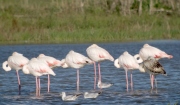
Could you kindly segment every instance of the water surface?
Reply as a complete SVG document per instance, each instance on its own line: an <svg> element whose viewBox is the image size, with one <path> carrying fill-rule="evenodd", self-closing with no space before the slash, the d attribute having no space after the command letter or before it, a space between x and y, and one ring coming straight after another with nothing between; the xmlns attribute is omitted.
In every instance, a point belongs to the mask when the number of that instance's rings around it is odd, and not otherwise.
<svg viewBox="0 0 180 105"><path fill-rule="evenodd" d="M161 59L160 62L164 67L167 73L167 76L159 75L157 77L158 84L158 88L154 90L150 89L150 85L149 74L139 72L137 69L133 71L134 86L134 90L126 92L125 73L123 69L119 69L115 68L113 62L109 61L102 62L101 65L102 81L105 82L113 83L115 84L111 87L103 90L101 95L95 99L84 99L82 95L75 102L63 102L61 99L60 94L63 90L69 94L76 92L76 70L71 68L65 69L61 68L55 68L54 71L56 74L56 76L51 76L51 84L50 93L47 93L47 76L41 76L41 96L36 98L35 93L35 77L31 75L24 75L20 69L19 73L22 87L21 95L18 95L18 87L16 74L15 69L9 72L5 72L1 67L0 70L0 104L19 105L23 104L28 105L42 104L43 105L53 104L54 105L58 104L59 105L80 104L87 105L85 104L103 105L107 104L110 105L114 104L123 105L128 105L126 104L135 105L164 105L171 104L180 103L180 64L180 41L176 40L168 40L162 41L156 40L158 41L131 42L125 43L102 43L98 45L106 49L115 59L119 57L124 51L128 51L129 53L133 55L138 53L143 44L147 43L153 46L157 47L174 56L174 59ZM42 45L7 45L0 46L1 51L0 53L0 61L1 65L14 51L21 53L28 58L37 57L40 53L44 53L46 55L52 56L58 59L63 59L70 50L73 50L87 56L86 52L86 48L92 44L44 44ZM80 69L80 91L82 92L89 91L93 90L93 84L94 78L93 65L88 65Z"/></svg>

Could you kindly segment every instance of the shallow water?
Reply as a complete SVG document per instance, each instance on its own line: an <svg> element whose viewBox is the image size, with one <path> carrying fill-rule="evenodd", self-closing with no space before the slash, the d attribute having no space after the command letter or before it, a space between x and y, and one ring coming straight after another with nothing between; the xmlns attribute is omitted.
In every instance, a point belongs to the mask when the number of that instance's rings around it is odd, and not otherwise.
<svg viewBox="0 0 180 105"><path fill-rule="evenodd" d="M13 105L19 105L23 104L30 105L41 104L45 105L52 104L64 105L75 104L82 104L84 105L89 104L100 105L111 104L128 105L126 104L135 105L164 105L171 104L169 105L180 103L180 65L180 41L176 40L168 40L162 41L156 40L158 41L131 42L125 43L102 43L98 45L106 49L115 59L119 57L124 51L128 51L129 53L133 55L139 52L139 50L145 42L153 46L157 47L174 56L174 59L161 59L160 62L164 67L167 73L167 76L159 75L157 76L158 88L153 90L150 89L150 85L149 74L139 72L138 70L133 70L134 89L126 93L125 74L124 69L119 69L115 68L113 62L109 61L102 62L101 65L102 81L105 82L114 83L114 85L109 88L103 90L101 95L95 99L85 99L81 95L76 101L70 102L62 102L60 95L62 91L72 94L76 92L76 70L71 68L65 69L61 68L55 68L54 71L56 74L56 76L51 76L51 84L50 93L47 93L47 76L41 76L41 96L36 98L35 93L35 77L31 75L26 75L19 71L21 82L21 95L18 95L18 87L16 74L15 69L9 72L5 72L1 67L0 74L0 104ZM44 53L46 55L52 56L58 59L63 59L70 50L73 50L87 56L86 52L86 48L92 44L50 44L46 45L42 45L6 45L0 46L1 51L0 53L0 61L1 65L14 51L21 53L28 58L37 57L40 53ZM87 65L80 69L80 91L83 92L88 91L92 91L94 84L93 65Z"/></svg>

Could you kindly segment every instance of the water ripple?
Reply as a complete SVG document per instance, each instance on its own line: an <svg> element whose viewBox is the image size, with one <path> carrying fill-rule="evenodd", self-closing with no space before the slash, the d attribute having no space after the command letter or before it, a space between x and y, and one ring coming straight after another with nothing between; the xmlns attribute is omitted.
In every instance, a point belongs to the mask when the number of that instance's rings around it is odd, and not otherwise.
<svg viewBox="0 0 180 105"><path fill-rule="evenodd" d="M160 60L166 71L168 75L167 76L159 75L157 76L158 88L156 89L150 89L150 83L149 74L142 73L137 70L133 70L134 87L133 91L126 92L125 71L122 69L118 69L114 67L113 62L107 61L101 63L102 81L115 84L112 87L102 90L102 94L95 99L84 99L83 95L79 96L77 100L73 102L63 102L61 99L61 92L64 91L70 94L76 94L76 70L71 68L66 69L60 68L55 68L54 71L56 74L56 76L51 76L51 84L50 93L47 93L47 76L41 76L41 96L36 98L35 93L35 77L31 75L24 75L21 70L19 73L21 81L22 89L21 95L18 95L18 90L17 79L16 75L15 70L9 72L5 72L1 67L0 74L0 105L31 105L40 104L47 105L51 104L66 105L85 105L89 104L94 105L108 105L112 104L125 105L129 104L132 105L163 105L180 103L180 78L179 74L180 70L179 62L180 56L179 57L180 47L180 41L172 40L170 41L147 41L143 42L123 43L103 43L98 45L108 50L115 59L117 58L126 50L132 54L136 54L145 42L162 49L175 57L172 59L164 59ZM90 44L49 44L51 45L16 45L0 46L1 51L0 54L1 55L0 62L3 63L10 56L12 52L16 51L21 53L25 56L29 58L36 57L41 53L58 58L59 59L63 59L70 50L74 50L87 56L86 49ZM80 90L82 93L86 91L93 91L94 84L94 69L92 65L88 65L80 69Z"/></svg>

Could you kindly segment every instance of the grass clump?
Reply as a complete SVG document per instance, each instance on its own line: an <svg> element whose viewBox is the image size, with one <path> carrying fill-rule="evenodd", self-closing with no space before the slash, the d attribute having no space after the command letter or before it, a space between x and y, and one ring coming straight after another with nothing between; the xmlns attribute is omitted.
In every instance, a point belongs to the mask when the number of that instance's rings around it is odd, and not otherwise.
<svg viewBox="0 0 180 105"><path fill-rule="evenodd" d="M31 2L25 2L26 0L8 1L4 0L0 2L0 43L73 43L96 42L108 42L131 41L161 39L180 39L180 21L178 15L171 15L171 16L164 14L155 14L151 15L144 13L140 16L137 14L133 14L126 16L124 16L118 13L110 13L105 10L102 6L96 6L96 4L87 4L87 8L85 6L83 11L81 8L77 8L73 5L71 0L68 0L65 4L65 0L61 0L43 1L39 1L31 0Z"/></svg>

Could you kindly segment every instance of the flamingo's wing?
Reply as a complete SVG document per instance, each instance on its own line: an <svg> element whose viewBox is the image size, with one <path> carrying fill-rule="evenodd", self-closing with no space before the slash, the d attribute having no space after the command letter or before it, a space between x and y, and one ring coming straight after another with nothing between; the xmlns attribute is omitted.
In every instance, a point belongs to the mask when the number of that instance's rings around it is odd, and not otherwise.
<svg viewBox="0 0 180 105"><path fill-rule="evenodd" d="M81 54L77 53L73 56L72 61L73 63L78 64L84 64L88 63L89 60L90 62L90 59Z"/></svg>
<svg viewBox="0 0 180 105"><path fill-rule="evenodd" d="M139 68L139 64L137 63L135 59L132 55L128 54L129 55L121 55L120 58L120 64L124 67L128 69L134 69Z"/></svg>
<svg viewBox="0 0 180 105"><path fill-rule="evenodd" d="M22 67L26 64L27 64L29 60L25 57L21 56L11 56L10 59L7 60L14 64L20 67Z"/></svg>

